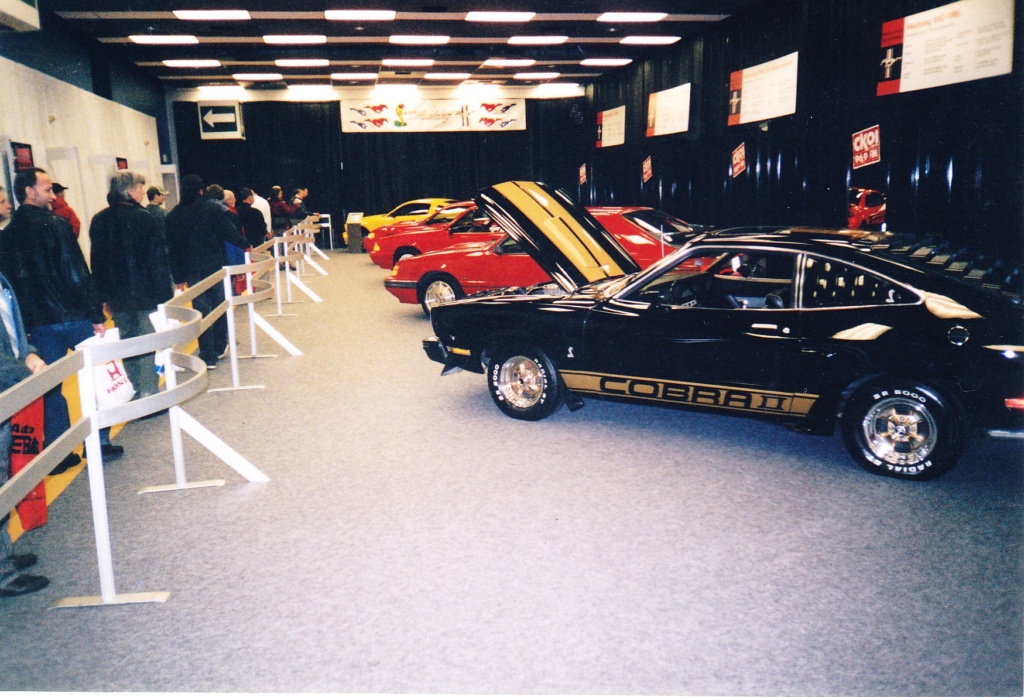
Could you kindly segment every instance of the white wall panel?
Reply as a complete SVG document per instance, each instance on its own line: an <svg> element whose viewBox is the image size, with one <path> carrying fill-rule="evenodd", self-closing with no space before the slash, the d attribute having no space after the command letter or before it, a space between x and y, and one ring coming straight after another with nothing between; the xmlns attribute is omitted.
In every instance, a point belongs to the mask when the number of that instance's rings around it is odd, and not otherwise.
<svg viewBox="0 0 1024 697"><path fill-rule="evenodd" d="M88 227L92 217L106 206L106 194L117 157L127 158L131 165L141 169L151 183L161 181L157 167L160 162L155 118L113 102L4 58L0 59L0 123L0 137L32 145L35 164L49 171L54 179L70 187L65 197L83 221L83 229L80 241L88 259L89 246ZM4 173L8 171L5 152ZM3 186L8 189L11 182L7 180Z"/></svg>

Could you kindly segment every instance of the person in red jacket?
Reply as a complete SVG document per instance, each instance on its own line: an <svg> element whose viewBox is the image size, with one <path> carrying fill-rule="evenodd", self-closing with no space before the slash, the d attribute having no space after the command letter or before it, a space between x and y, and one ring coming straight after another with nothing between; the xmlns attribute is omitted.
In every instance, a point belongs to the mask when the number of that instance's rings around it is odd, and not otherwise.
<svg viewBox="0 0 1024 697"><path fill-rule="evenodd" d="M81 230L81 223L76 213L66 201L65 196L66 187L59 183L53 183L52 188L56 197L52 205L52 210L53 214L63 218L68 221L71 226L75 238L79 237Z"/></svg>
<svg viewBox="0 0 1024 697"><path fill-rule="evenodd" d="M290 203L284 199L282 190L280 186L274 186L271 190L271 196L270 200L272 217L273 232L278 235L290 226L290 220L299 208L294 202Z"/></svg>

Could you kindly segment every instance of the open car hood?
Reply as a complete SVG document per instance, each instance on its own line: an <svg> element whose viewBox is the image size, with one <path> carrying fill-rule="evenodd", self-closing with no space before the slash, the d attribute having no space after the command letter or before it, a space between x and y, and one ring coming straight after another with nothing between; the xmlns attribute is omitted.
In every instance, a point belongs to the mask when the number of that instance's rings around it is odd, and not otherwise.
<svg viewBox="0 0 1024 697"><path fill-rule="evenodd" d="M542 183L527 181L509 181L483 189L477 196L477 205L488 212L494 222L520 244L545 272L567 292L574 292L582 285L639 271L640 267L629 255L621 245L594 217L564 194Z"/></svg>

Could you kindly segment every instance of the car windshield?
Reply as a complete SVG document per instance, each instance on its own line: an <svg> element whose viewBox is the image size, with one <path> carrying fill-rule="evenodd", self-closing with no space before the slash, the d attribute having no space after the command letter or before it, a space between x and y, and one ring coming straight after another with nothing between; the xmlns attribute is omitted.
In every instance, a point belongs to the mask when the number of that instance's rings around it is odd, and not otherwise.
<svg viewBox="0 0 1024 697"><path fill-rule="evenodd" d="M423 222L428 225L449 223L456 220L466 212L468 208L464 206L460 207L452 207L444 208L438 211L433 215Z"/></svg>
<svg viewBox="0 0 1024 697"><path fill-rule="evenodd" d="M652 209L647 209L625 213L622 215L656 239L664 239L665 242L676 245L682 244L694 231L687 223L664 212Z"/></svg>
<svg viewBox="0 0 1024 697"><path fill-rule="evenodd" d="M850 196L849 201L850 205L859 205L862 192L862 190L858 189L850 189Z"/></svg>

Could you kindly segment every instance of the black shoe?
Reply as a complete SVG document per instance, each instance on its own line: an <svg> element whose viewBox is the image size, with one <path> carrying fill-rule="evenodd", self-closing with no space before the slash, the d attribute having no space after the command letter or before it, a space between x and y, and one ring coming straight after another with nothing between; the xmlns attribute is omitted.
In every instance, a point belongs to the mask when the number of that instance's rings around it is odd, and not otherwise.
<svg viewBox="0 0 1024 697"><path fill-rule="evenodd" d="M36 555L32 553L26 553L24 554L16 554L11 556L12 563L16 570L20 571L30 567L37 563L38 560Z"/></svg>
<svg viewBox="0 0 1024 697"><path fill-rule="evenodd" d="M101 452L102 456L105 460L118 458L122 456L124 452L123 446L110 443L101 445Z"/></svg>
<svg viewBox="0 0 1024 697"><path fill-rule="evenodd" d="M20 574L4 587L0 588L0 597L13 597L42 590L49 585L49 581L46 577L24 574Z"/></svg>
<svg viewBox="0 0 1024 697"><path fill-rule="evenodd" d="M71 467L78 465L81 461L81 457L76 453L73 452L68 455L51 471L50 475L57 475L66 471Z"/></svg>

